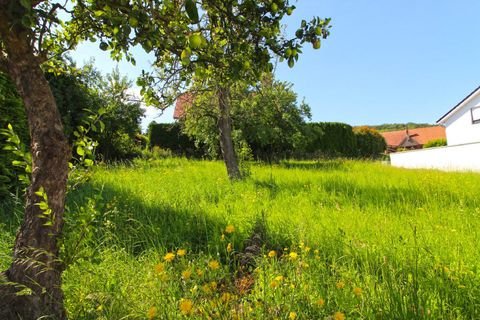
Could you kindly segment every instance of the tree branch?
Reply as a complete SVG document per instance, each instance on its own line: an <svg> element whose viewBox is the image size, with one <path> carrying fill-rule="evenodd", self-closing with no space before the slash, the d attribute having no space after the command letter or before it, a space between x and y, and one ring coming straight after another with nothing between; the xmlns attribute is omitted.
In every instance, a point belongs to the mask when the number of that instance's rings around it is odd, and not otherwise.
<svg viewBox="0 0 480 320"><path fill-rule="evenodd" d="M64 7L58 3L55 3L49 11L45 17L39 34L38 41L38 52L39 52L43 51L41 49L44 35L47 30L47 25L50 20L57 9L62 8Z"/></svg>

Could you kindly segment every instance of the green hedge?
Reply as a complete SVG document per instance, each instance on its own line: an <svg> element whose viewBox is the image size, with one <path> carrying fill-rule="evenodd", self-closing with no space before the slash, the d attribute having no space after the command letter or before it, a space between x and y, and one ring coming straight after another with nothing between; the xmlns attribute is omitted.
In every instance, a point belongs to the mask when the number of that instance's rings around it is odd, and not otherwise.
<svg viewBox="0 0 480 320"><path fill-rule="evenodd" d="M386 149L386 144L384 138L375 130L367 127L353 128L348 124L333 122L319 122L317 123L307 123L305 126L305 142L303 150L295 150L295 154L303 158L314 158L321 157L332 158L336 157L359 158L379 158Z"/></svg>
<svg viewBox="0 0 480 320"><path fill-rule="evenodd" d="M161 148L170 150L174 155L192 157L205 157L205 151L203 146L196 146L195 141L182 132L182 128L180 123L157 123L153 122L149 125L147 134L149 143L149 148L151 149L156 146Z"/></svg>
<svg viewBox="0 0 480 320"><path fill-rule="evenodd" d="M355 136L353 132L353 128L348 124L331 122L320 122L316 123L307 123L305 133L305 153L307 157L316 157L320 156L325 157L354 157L356 153L356 145Z"/></svg>

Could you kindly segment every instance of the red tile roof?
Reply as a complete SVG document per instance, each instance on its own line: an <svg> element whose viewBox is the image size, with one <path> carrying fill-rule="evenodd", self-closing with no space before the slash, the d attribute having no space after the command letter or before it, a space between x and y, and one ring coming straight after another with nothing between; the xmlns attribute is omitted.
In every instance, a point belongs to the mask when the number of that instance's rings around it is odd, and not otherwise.
<svg viewBox="0 0 480 320"><path fill-rule="evenodd" d="M418 128L412 129L408 129L408 136L412 139L416 141L419 145L423 145L432 140L441 139L446 139L445 127L440 126L433 126L435 127ZM381 134L384 138L388 146L395 147L399 146L406 140L407 136L407 129L403 130L386 132L381 132Z"/></svg>
<svg viewBox="0 0 480 320"><path fill-rule="evenodd" d="M193 94L187 92L183 94L178 97L176 102L174 111L173 118L177 120L182 118L185 116L185 112L188 107L189 104L190 106L193 102Z"/></svg>

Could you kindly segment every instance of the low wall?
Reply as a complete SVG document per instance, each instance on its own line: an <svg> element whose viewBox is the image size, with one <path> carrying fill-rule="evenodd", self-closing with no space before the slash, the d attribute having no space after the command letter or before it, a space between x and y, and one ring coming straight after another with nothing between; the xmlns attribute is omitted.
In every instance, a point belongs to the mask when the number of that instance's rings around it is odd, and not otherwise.
<svg viewBox="0 0 480 320"><path fill-rule="evenodd" d="M480 171L480 142L474 143L451 146L431 148L400 152L390 154L391 165L396 167L413 168L417 168L438 169L448 171Z"/></svg>

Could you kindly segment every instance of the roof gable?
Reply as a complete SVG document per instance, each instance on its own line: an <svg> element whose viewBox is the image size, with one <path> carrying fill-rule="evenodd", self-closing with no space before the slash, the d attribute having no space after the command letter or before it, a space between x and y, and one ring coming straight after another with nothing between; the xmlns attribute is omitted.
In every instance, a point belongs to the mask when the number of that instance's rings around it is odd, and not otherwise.
<svg viewBox="0 0 480 320"><path fill-rule="evenodd" d="M437 124L444 124L448 118L449 118L454 114L460 110L464 106L472 99L479 94L480 94L480 86L479 86L461 101L445 114L439 119L437 120Z"/></svg>
<svg viewBox="0 0 480 320"><path fill-rule="evenodd" d="M173 117L176 120L183 118L185 115L186 109L187 109L189 105L193 104L194 95L191 93L187 92L179 96L177 99L175 106Z"/></svg>

